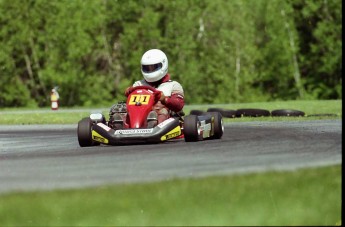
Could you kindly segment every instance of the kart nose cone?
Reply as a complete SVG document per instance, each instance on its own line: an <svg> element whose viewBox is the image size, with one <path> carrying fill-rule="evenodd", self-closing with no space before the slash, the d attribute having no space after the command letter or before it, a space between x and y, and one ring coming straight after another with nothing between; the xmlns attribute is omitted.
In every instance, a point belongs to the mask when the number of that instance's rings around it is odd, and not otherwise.
<svg viewBox="0 0 345 227"><path fill-rule="evenodd" d="M132 128L140 128L140 122L135 122L132 126Z"/></svg>

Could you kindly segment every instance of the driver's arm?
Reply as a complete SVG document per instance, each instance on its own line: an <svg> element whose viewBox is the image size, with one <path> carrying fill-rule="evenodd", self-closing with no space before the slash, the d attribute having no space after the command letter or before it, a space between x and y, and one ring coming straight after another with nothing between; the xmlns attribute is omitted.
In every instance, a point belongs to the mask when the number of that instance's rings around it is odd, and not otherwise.
<svg viewBox="0 0 345 227"><path fill-rule="evenodd" d="M182 110L184 106L184 99L183 95L176 93L171 93L173 94L169 97L165 97L163 101L162 102L166 107L175 112L178 112Z"/></svg>

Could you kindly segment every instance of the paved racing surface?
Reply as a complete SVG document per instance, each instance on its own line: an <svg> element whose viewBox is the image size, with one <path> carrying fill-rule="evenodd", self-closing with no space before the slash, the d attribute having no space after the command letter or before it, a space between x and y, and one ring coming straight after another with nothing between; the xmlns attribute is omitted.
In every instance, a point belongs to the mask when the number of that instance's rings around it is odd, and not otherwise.
<svg viewBox="0 0 345 227"><path fill-rule="evenodd" d="M76 188L109 184L167 180L175 178L183 178L271 170L292 170L296 168L337 164L341 164L341 136L342 122L338 120L297 121L289 122L261 122L227 123L222 139L187 143L182 140L159 144L119 146L103 146L83 148L79 147L76 131L77 125L0 126L0 193L22 190L41 190L63 188Z"/></svg>

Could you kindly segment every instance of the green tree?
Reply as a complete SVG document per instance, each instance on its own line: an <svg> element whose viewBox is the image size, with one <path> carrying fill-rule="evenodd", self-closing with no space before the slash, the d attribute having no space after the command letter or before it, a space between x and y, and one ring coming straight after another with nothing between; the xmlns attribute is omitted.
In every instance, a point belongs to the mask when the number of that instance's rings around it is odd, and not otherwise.
<svg viewBox="0 0 345 227"><path fill-rule="evenodd" d="M28 23L22 23L22 21L28 21L28 17L27 10L28 6L27 2L23 2L23 4L19 4L15 1L0 1L0 24L1 28L0 33L0 61L1 69L0 74L1 78L0 89L1 87L0 98L0 106L15 106L36 105L35 102L30 102L31 97L34 95L39 95L39 89L36 82L39 80L38 76L33 74L33 66L26 47L32 44L30 29Z"/></svg>
<svg viewBox="0 0 345 227"><path fill-rule="evenodd" d="M301 68L302 76L305 82L309 98L320 99L336 99L342 97L342 0L315 0L313 1L300 0L291 2L294 9L293 15L300 40Z"/></svg>
<svg viewBox="0 0 345 227"><path fill-rule="evenodd" d="M50 104L49 97L50 89L56 86L60 87L60 103L64 106L80 106L109 105L124 98L123 91L135 81L142 78L140 70L140 58L145 51L152 48L158 48L167 53L169 60L169 71L173 79L177 80L183 85L186 95L186 103L219 103L260 101L282 99L331 99L341 98L342 68L342 2L338 0L317 0L313 1L301 0L288 1L272 0L212 0L172 0L166 1L144 0L15 0L0 0L0 106L46 106Z"/></svg>

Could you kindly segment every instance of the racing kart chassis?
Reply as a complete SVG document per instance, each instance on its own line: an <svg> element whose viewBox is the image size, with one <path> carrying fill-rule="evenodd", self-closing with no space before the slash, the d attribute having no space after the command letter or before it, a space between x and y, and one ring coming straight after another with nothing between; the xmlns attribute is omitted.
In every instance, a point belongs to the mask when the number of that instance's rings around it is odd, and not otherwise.
<svg viewBox="0 0 345 227"><path fill-rule="evenodd" d="M150 127L147 122L148 114L152 109L153 104L155 103L154 96L154 89L146 86L139 86L129 95L126 104L126 115L123 127L117 128L112 123L112 111L110 111L110 117L108 122L102 113L94 113L78 122L78 142L81 147L94 146L102 144L109 145L137 144L140 143L158 143L173 139L182 138L187 142L193 142L208 139L220 139L224 131L222 116L219 112L209 112L202 115L174 115L154 127Z"/></svg>

